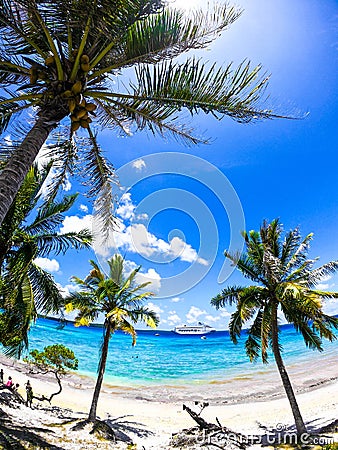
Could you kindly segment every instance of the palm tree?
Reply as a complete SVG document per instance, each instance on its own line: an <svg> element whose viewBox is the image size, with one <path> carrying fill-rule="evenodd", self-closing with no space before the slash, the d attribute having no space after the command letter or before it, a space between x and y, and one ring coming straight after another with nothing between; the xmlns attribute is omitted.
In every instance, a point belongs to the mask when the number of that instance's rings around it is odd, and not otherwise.
<svg viewBox="0 0 338 450"><path fill-rule="evenodd" d="M35 260L39 257L45 257L52 253L56 255L63 254L70 248L78 249L89 248L92 238L89 230L83 230L79 232L59 233L58 228L64 218L63 213L67 212L75 202L77 195L66 196L61 200L38 206L41 202L41 188L50 172L50 166L44 170L39 170L34 165L29 171L15 199L0 228L0 305L1 309L0 320L0 343L5 346L7 355L19 356L24 348L28 346L28 333L31 324L37 317L38 313L59 313L63 300L58 287L50 273L38 266Z"/></svg>
<svg viewBox="0 0 338 450"><path fill-rule="evenodd" d="M334 261L317 268L313 267L318 258L313 260L307 259L309 244L313 236L311 233L302 239L298 228L290 231L283 236L283 229L277 218L269 224L265 220L259 231L243 232L247 251L243 255L224 253L244 276L254 282L254 285L243 287L235 286L226 288L210 301L217 309L229 305L236 304L236 311L232 314L229 326L231 339L236 344L244 323L250 320L252 324L248 330L245 346L247 354L251 361L256 360L260 353L264 363L268 362L267 350L270 344L292 411L298 434L306 433L306 428L299 409L291 383L282 358L278 322L278 311L282 312L287 322L293 324L296 330L302 334L307 347L322 351L322 338L333 341L336 337L332 330L338 328L338 319L324 314L322 307L323 299L338 298L338 293L316 290L315 287L322 278L338 270L338 261Z"/></svg>
<svg viewBox="0 0 338 450"><path fill-rule="evenodd" d="M206 14L200 10L188 17L181 11L163 8L163 0L42 0L0 0L0 82L2 90L0 101L0 134L15 120L15 127L24 132L25 137L12 145L2 147L8 163L0 175L0 224L7 212L24 178L43 144L56 127L59 132L61 120L71 125L68 135L58 134L57 145L53 149L58 166L58 174L55 179L55 186L59 185L67 173L72 173L82 160L82 176L90 176L91 184L90 195L99 195L98 212L104 222L102 228L112 224L110 187L114 180L114 169L105 159L96 138L98 131L92 128L92 120L104 128L108 128L127 135L136 130L148 129L153 134L168 134L188 144L195 144L204 140L193 136L190 129L176 120L182 108L192 115L200 112L211 113L219 118L226 115L240 122L249 122L257 119L278 117L269 110L258 106L269 77L261 73L261 66L251 68L249 63L244 62L234 69L231 64L223 68L209 67L199 60L192 58L183 63L176 63L172 60L187 50L204 48L240 16L241 11L225 4L216 6ZM122 69L137 68L128 89ZM35 119L29 132L24 127L29 109ZM85 142L79 140L74 133L79 129L87 130L88 136ZM22 120L18 122L18 114L22 114Z"/></svg>
<svg viewBox="0 0 338 450"><path fill-rule="evenodd" d="M136 342L136 331L133 324L143 321L150 327L157 327L158 319L155 313L143 305L144 301L154 294L150 292L144 292L144 288L151 283L136 284L136 276L141 267L132 271L129 276L124 277L124 259L116 253L108 262L109 268L109 276L105 275L94 261L89 261L93 268L85 280L73 276L73 281L82 289L71 294L66 305L66 311L78 310L78 314L75 320L77 325L88 325L94 320L98 318L99 314L104 314L104 326L103 339L98 370L98 374L88 419L93 422L96 418L97 405L104 375L108 353L109 340L116 330L121 330L131 335L133 346Z"/></svg>

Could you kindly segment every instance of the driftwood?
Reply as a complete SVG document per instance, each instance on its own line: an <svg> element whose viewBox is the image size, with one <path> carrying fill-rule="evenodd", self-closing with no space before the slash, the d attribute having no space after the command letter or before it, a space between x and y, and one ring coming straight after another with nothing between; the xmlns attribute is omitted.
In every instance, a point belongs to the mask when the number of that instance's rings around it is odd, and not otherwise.
<svg viewBox="0 0 338 450"><path fill-rule="evenodd" d="M198 405L200 406L200 412L198 413L191 409L191 408L183 404L183 410L187 411L191 418L197 423L198 427L193 427L182 431L173 435L170 444L174 447L194 448L215 449L245 449L250 443L249 438L226 427L222 426L218 419L216 417L216 423L211 423L202 418L200 415L203 410L209 404L203 403ZM195 402L196 406L199 402ZM199 444L199 448L195 446Z"/></svg>

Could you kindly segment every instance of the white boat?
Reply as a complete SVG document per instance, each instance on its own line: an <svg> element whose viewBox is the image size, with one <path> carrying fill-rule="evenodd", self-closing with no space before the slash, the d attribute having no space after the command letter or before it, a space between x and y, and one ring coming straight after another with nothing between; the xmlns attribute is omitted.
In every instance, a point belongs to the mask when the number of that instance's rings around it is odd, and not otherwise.
<svg viewBox="0 0 338 450"><path fill-rule="evenodd" d="M192 326L185 325L177 326L171 331L175 332L176 334L185 335L202 335L211 333L216 331L216 329L208 325L199 322L198 325Z"/></svg>

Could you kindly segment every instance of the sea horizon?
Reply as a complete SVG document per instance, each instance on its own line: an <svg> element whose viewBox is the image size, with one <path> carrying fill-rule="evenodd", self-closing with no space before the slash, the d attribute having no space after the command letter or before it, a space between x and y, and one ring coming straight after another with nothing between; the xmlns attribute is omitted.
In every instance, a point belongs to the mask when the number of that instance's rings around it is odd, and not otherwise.
<svg viewBox="0 0 338 450"><path fill-rule="evenodd" d="M246 355L244 345L244 335L235 346L230 339L229 330L218 330L206 335L206 339L201 339L202 336L180 335L168 330L137 330L137 345L132 347L132 338L119 330L111 337L104 383L116 386L177 385L219 383L229 382L239 377L255 377L258 373L267 374L275 369L273 356L270 352L270 364L264 364L259 360L251 364ZM60 343L72 349L79 360L79 369L76 374L96 378L103 331L102 327L75 327L72 323L68 323L61 329L58 320L39 318L29 333L29 351L36 348L41 351L45 346ZM283 357L287 366L305 365L310 361L318 360L321 365L336 355L338 348L338 341L324 342L322 353L306 348L302 338L290 324L281 325L280 337L283 348Z"/></svg>

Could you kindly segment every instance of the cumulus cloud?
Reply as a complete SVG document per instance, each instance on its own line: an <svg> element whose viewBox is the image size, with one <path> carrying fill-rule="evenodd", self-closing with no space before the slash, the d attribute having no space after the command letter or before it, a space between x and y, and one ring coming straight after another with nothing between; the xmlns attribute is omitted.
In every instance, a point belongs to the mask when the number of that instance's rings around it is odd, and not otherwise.
<svg viewBox="0 0 338 450"><path fill-rule="evenodd" d="M79 209L83 212L87 213L88 211L88 206L83 204L82 203L79 207Z"/></svg>
<svg viewBox="0 0 338 450"><path fill-rule="evenodd" d="M69 293L75 292L80 290L80 288L78 285L72 284L68 284L64 286L63 287L60 283L56 283L57 286L61 294L64 298L69 296L71 294Z"/></svg>
<svg viewBox="0 0 338 450"><path fill-rule="evenodd" d="M145 289L145 290L156 293L160 290L161 286L161 277L159 273L155 269L151 268L148 269L147 272L143 272L141 267L141 271L136 274L135 278L136 284L141 284L149 282L150 284ZM124 260L124 272L126 277L134 270L139 266L133 261L129 260Z"/></svg>
<svg viewBox="0 0 338 450"><path fill-rule="evenodd" d="M58 272L60 268L60 266L57 260L56 259L52 259L41 257L39 257L34 260L34 263L43 269L49 272Z"/></svg>
<svg viewBox="0 0 338 450"><path fill-rule="evenodd" d="M170 301L174 303L177 303L183 301L184 299L180 297L175 297L170 300Z"/></svg>
<svg viewBox="0 0 338 450"><path fill-rule="evenodd" d="M118 208L116 209L116 213L120 218L128 220L133 219L135 215L134 211L137 207L132 203L131 198L131 194L130 192L122 195L121 199L120 199Z"/></svg>
<svg viewBox="0 0 338 450"><path fill-rule="evenodd" d="M137 159L139 160L135 160L132 164L132 167L136 169L138 171L142 171L145 167L146 169L146 164L144 160L142 159Z"/></svg>
<svg viewBox="0 0 338 450"><path fill-rule="evenodd" d="M161 287L161 276L155 269L151 268L146 272L144 273L138 272L135 278L135 281L139 284L150 282L150 283L146 288L148 291L158 293Z"/></svg>
<svg viewBox="0 0 338 450"><path fill-rule="evenodd" d="M195 306L191 306L190 309L186 315L187 322L191 324L196 322L197 321L198 321L201 316L204 316L208 313L204 310L201 310L201 309Z"/></svg>
<svg viewBox="0 0 338 450"><path fill-rule="evenodd" d="M192 263L196 261L200 264L205 265L210 264L204 259L199 257L196 251L190 244L186 244L183 240L177 237L174 238L169 242L157 237L152 233L148 231L144 224L138 223L132 224L127 226L120 222L119 231L113 235L114 247L121 248L132 253L136 253L148 258L154 257L162 262L167 261L171 261L175 259L179 259L182 261ZM127 213L127 209L123 212Z"/></svg>
<svg viewBox="0 0 338 450"><path fill-rule="evenodd" d="M212 323L218 322L222 319L221 318L220 316L214 316L209 314L205 316L205 321L208 322L214 322Z"/></svg>
<svg viewBox="0 0 338 450"><path fill-rule="evenodd" d="M321 283L318 283L315 288L315 289L322 290L328 290L328 289L333 287L334 285L334 283L325 283L328 281L332 279L332 275L327 275L321 278Z"/></svg>
<svg viewBox="0 0 338 450"><path fill-rule="evenodd" d="M157 305L152 302L148 302L145 306L156 313L158 315L159 315L164 312L159 305Z"/></svg>
<svg viewBox="0 0 338 450"><path fill-rule="evenodd" d="M177 315L176 311L171 311L168 315L166 322L171 326L174 326L180 324L178 323L182 323L182 321L178 314Z"/></svg>
<svg viewBox="0 0 338 450"><path fill-rule="evenodd" d="M323 310L325 314L332 315L338 315L338 299L328 299L323 302Z"/></svg>
<svg viewBox="0 0 338 450"><path fill-rule="evenodd" d="M86 215L82 217L74 216L66 216L60 229L60 233L78 232L86 228L90 230L92 229L93 217L92 215Z"/></svg>
<svg viewBox="0 0 338 450"><path fill-rule="evenodd" d="M231 315L231 313L224 309L222 309L220 313L220 316L223 317L230 317Z"/></svg>

